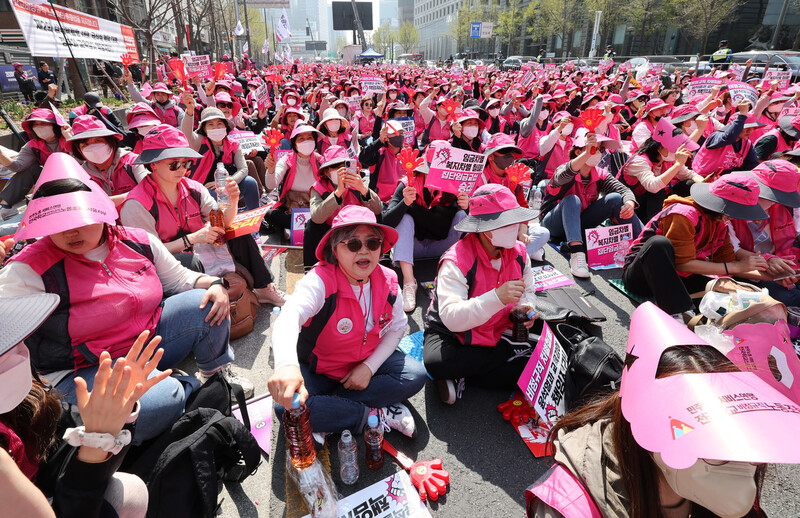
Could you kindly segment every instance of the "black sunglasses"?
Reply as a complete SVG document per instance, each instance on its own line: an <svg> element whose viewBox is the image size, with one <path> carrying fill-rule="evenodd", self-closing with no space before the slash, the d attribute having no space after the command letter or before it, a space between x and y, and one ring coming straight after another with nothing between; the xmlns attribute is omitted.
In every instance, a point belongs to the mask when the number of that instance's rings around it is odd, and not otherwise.
<svg viewBox="0 0 800 518"><path fill-rule="evenodd" d="M177 160L172 162L169 165L169 170L174 172L181 168L189 169L191 166L192 162L187 160L188 161Z"/></svg>
<svg viewBox="0 0 800 518"><path fill-rule="evenodd" d="M232 103L228 103L220 102L221 103L217 103L217 107L220 108L232 108L233 106L233 104Z"/></svg>
<svg viewBox="0 0 800 518"><path fill-rule="evenodd" d="M354 253L360 251L364 245L370 251L376 251L380 249L382 245L383 241L378 238L373 237L368 239L365 241L361 241L360 239L354 238L348 241L342 243L346 245L349 251Z"/></svg>

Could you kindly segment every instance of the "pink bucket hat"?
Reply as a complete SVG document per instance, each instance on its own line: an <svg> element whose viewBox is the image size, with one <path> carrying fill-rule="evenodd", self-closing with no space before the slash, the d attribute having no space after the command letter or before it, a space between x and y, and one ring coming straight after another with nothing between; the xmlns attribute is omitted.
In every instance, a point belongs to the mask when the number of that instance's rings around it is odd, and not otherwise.
<svg viewBox="0 0 800 518"><path fill-rule="evenodd" d="M161 82L160 82L155 84L155 85L152 89L152 93L161 93L170 94L170 96L173 92L167 87L165 83Z"/></svg>
<svg viewBox="0 0 800 518"><path fill-rule="evenodd" d="M705 209L726 215L735 219L750 220L760 220L767 219L768 215L758 204L760 189L756 180L751 176L742 172L735 172L723 176L712 183L696 183L691 186L690 192L692 199Z"/></svg>
<svg viewBox="0 0 800 518"><path fill-rule="evenodd" d="M346 148L336 145L332 145L327 148L323 154L322 163L319 167L320 170L336 165L342 164L351 159L348 154Z"/></svg>
<svg viewBox="0 0 800 518"><path fill-rule="evenodd" d="M800 116L786 116L779 119L778 124L781 130L794 139L800 139Z"/></svg>
<svg viewBox="0 0 800 518"><path fill-rule="evenodd" d="M674 109L671 115L670 121L674 124L680 124L689 120L702 114L693 104L684 104Z"/></svg>
<svg viewBox="0 0 800 518"><path fill-rule="evenodd" d="M93 224L105 223L114 226L118 215L115 205L97 182L93 181L88 174L72 156L65 153L53 153L46 162L35 187L35 192L46 182L70 178L79 180L88 187L90 191L82 191L38 198L34 197L29 204L19 228L15 234L16 240L38 238Z"/></svg>
<svg viewBox="0 0 800 518"><path fill-rule="evenodd" d="M607 149L614 150L619 150L621 146L617 140L601 135L596 135L598 144L601 145ZM573 146L581 148L586 145L586 138L589 132L587 128L580 128L575 132Z"/></svg>
<svg viewBox="0 0 800 518"><path fill-rule="evenodd" d="M114 136L119 142L123 139L122 135L116 132L110 130L98 119L91 115L81 115L74 119L72 124L73 134L67 141L67 147L70 152L75 153L74 145L79 141L97 137Z"/></svg>
<svg viewBox="0 0 800 518"><path fill-rule="evenodd" d="M164 124L160 124L147 133L143 140L143 147L141 153L134 162L136 164L148 164L170 158L184 158L197 159L203 157L199 154L191 149L185 135L179 130L172 126Z"/></svg>
<svg viewBox="0 0 800 518"><path fill-rule="evenodd" d="M478 187L471 196L469 202L469 215L454 227L456 231L472 233L486 232L511 225L528 222L536 216L535 211L520 206L512 192L506 187L499 184L490 183Z"/></svg>
<svg viewBox="0 0 800 518"><path fill-rule="evenodd" d="M296 122L291 134L290 135L290 140L294 138L301 133L311 133L316 137L314 138L318 137L322 134L312 126L305 123L302 119L298 119Z"/></svg>
<svg viewBox="0 0 800 518"><path fill-rule="evenodd" d="M479 115L475 110L471 109L467 109L465 110L456 112L455 115L457 122L461 123L468 120L473 119L477 120L480 130L483 130L485 123L481 119Z"/></svg>
<svg viewBox="0 0 800 518"><path fill-rule="evenodd" d="M660 108L667 107L667 103L659 98L655 98L648 101L645 106L644 112L644 116L648 115L651 112L655 110Z"/></svg>
<svg viewBox="0 0 800 518"><path fill-rule="evenodd" d="M800 185L800 172L792 163L785 160L772 160L761 163L748 173L760 183L760 197L791 208L800 207L800 193L798 189Z"/></svg>
<svg viewBox="0 0 800 518"><path fill-rule="evenodd" d="M333 231L339 228L356 225L366 225L378 228L383 232L383 245L382 254L387 253L398 240L398 233L394 228L377 223L375 215L372 211L365 207L358 205L347 205L341 209L335 217L331 228L323 237L316 249L315 254L318 260L324 260L324 250L329 246L329 242Z"/></svg>
<svg viewBox="0 0 800 518"><path fill-rule="evenodd" d="M710 345L651 303L646 301L635 310L632 317L620 392L622 414L630 424L634 439L645 450L660 454L664 463L674 469L688 468L701 459L759 463L800 463L800 445L796 440L796 430L800 429L800 405L763 381L755 372L695 373L656 378L660 358L666 349L673 346Z"/></svg>
<svg viewBox="0 0 800 518"><path fill-rule="evenodd" d="M160 124L160 120L150 105L146 103L136 103L131 110L126 115L126 119L129 129L133 129L137 127L150 125L154 123L156 124Z"/></svg>
<svg viewBox="0 0 800 518"><path fill-rule="evenodd" d="M32 122L46 122L56 125L55 113L51 110L43 108L36 108L25 118L21 124L22 128L31 136L35 136L32 130Z"/></svg>
<svg viewBox="0 0 800 518"><path fill-rule="evenodd" d="M502 151L517 153L522 153L522 151L516 144L513 138L504 133L496 133L490 137L487 143L487 148L485 151L486 157L494 153Z"/></svg>

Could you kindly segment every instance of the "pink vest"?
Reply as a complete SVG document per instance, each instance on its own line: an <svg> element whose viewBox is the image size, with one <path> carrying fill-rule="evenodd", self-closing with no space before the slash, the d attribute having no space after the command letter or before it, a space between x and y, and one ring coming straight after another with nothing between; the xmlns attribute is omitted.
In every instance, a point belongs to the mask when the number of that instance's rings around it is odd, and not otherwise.
<svg viewBox="0 0 800 518"><path fill-rule="evenodd" d="M395 272L385 267L378 265L370 276L374 327L367 333L364 315L351 285L339 267L320 261L312 270L323 280L325 287L325 299L322 309L303 324L298 339L298 357L300 361L307 362L312 372L325 375L338 382L356 365L366 359L373 353L392 321L393 307L398 294L398 282Z"/></svg>
<svg viewBox="0 0 800 518"><path fill-rule="evenodd" d="M555 143L545 167L545 171L548 179L552 179L556 169L561 165L569 161L569 152L572 146L572 137L567 137L563 149L558 142ZM548 154L544 154L541 159L543 159Z"/></svg>
<svg viewBox="0 0 800 518"><path fill-rule="evenodd" d="M530 512L538 500L554 509L567 518L603 518L602 514L595 504L591 495L571 471L558 462L540 477L535 483L526 489L525 493L528 516L532 518Z"/></svg>
<svg viewBox="0 0 800 518"><path fill-rule="evenodd" d="M26 145L33 149L38 159L39 165L43 166L52 153L47 146L46 142L44 140L37 138L33 138L27 142ZM66 139L62 137L59 140L58 152L69 153L71 152L67 149Z"/></svg>
<svg viewBox="0 0 800 518"><path fill-rule="evenodd" d="M137 184L133 171L133 166L134 162L139 156L132 152L123 151L123 154L114 166L111 182L108 182L105 176L99 177L89 172L91 179L100 185L109 196L124 194L130 192Z"/></svg>
<svg viewBox="0 0 800 518"><path fill-rule="evenodd" d="M518 136L517 146L523 151L521 158L524 159L539 158L540 156L539 140L547 134L548 127L543 131L536 127L534 127L530 135L526 137Z"/></svg>
<svg viewBox="0 0 800 518"><path fill-rule="evenodd" d="M4 443L7 444L7 452L12 458L22 473L30 480L34 480L38 471L39 463L39 459L34 457L30 457L26 452L25 444L15 431L0 420L0 437L4 438Z"/></svg>
<svg viewBox="0 0 800 518"><path fill-rule="evenodd" d="M599 198L598 182L607 178L607 171L596 167L591 169L590 177L590 181L584 186L580 173L576 176L571 184L558 187L553 186L552 183L548 184L546 191L550 195L557 197L559 200L568 195L577 195L582 204L582 211Z"/></svg>
<svg viewBox="0 0 800 518"><path fill-rule="evenodd" d="M388 151L384 146L380 151L382 158L378 172L377 170L378 178L376 184L376 189L380 199L387 203L392 197L398 184L400 177L400 169L398 160L395 155ZM375 174L377 168L377 164L370 168L371 174Z"/></svg>
<svg viewBox="0 0 800 518"><path fill-rule="evenodd" d="M515 196L519 205L525 208L529 206L525 197L524 190L521 185L512 183L509 179L507 175L502 177L497 175L492 171L491 167L488 162L483 172L476 182L474 193L483 185L490 183L502 185L508 188Z"/></svg>
<svg viewBox="0 0 800 518"><path fill-rule="evenodd" d="M777 144L775 149L772 153L780 153L793 149L786 142L779 128L776 127L771 130L764 133L758 140L769 135L774 135L777 139ZM754 139L753 142L758 143Z"/></svg>
<svg viewBox="0 0 800 518"><path fill-rule="evenodd" d="M360 111L356 113L354 120L358 122L358 130L359 136L363 137L372 135L376 118L374 112L370 113L369 117L366 116Z"/></svg>
<svg viewBox="0 0 800 518"><path fill-rule="evenodd" d="M776 127L777 122L770 119L763 112L757 121L765 125L765 126L754 128L748 138L751 142L755 144L759 138Z"/></svg>
<svg viewBox="0 0 800 518"><path fill-rule="evenodd" d="M190 178L203 184L209 181L213 180L214 171L212 171L216 158L214 147L211 143L208 138L204 136L202 145L198 151L202 156L200 160L195 162L189 175ZM239 143L227 137L223 140L223 153L220 162L227 166L234 166L234 156L239 147Z"/></svg>
<svg viewBox="0 0 800 518"><path fill-rule="evenodd" d="M337 138L336 145L346 148L350 147L350 141L347 133L343 132L338 135ZM327 136L324 136L319 139L319 150L320 154L324 154L327 149L332 145L329 140Z"/></svg>
<svg viewBox="0 0 800 518"><path fill-rule="evenodd" d="M332 226L333 220L340 210L344 207L350 205L361 205L359 199L352 189L346 189L346 190L342 199L342 206L336 209L333 213L326 221L327 225ZM326 178L317 180L311 188L325 198L334 194L335 188L329 179Z"/></svg>
<svg viewBox="0 0 800 518"><path fill-rule="evenodd" d="M726 224L722 222L712 222L692 205L678 202L668 206L654 216L645 226L642 232L631 244L630 250L655 235L665 235L660 226L660 220L670 214L678 214L688 219L695 228L694 242L697 260L706 260L714 254L724 244L728 231ZM705 232L705 224L713 224L711 239L701 248L701 240ZM687 277L692 274L688 272L677 271L678 275Z"/></svg>
<svg viewBox="0 0 800 518"><path fill-rule="evenodd" d="M651 136L654 129L654 127L646 117L633 125L631 129L632 133L639 125L644 124L649 129ZM630 149L629 153L631 154L638 150L638 144L631 138Z"/></svg>
<svg viewBox="0 0 800 518"><path fill-rule="evenodd" d="M429 126L429 131L428 135L430 141L439 140L449 140L451 135L450 127L449 123L445 122L444 126L439 120L435 114Z"/></svg>
<svg viewBox="0 0 800 518"><path fill-rule="evenodd" d="M692 164L692 168L694 172L702 176L706 176L717 171L724 171L735 170L742 165L752 145L751 140L742 140L741 150L738 153L734 150L732 145L725 146L709 150L706 146L702 146L693 159Z"/></svg>
<svg viewBox="0 0 800 518"><path fill-rule="evenodd" d="M76 369L97 364L102 351L108 351L112 358L124 356L142 331L150 330L152 337L160 317L163 288L155 269L152 252L146 232L140 229L119 227L106 233L110 253L102 264L59 249L48 236L26 247L11 260L27 263L42 279L46 292L61 295L60 305L28 343L33 364L44 373L73 367ZM70 356L74 364L60 364Z"/></svg>
<svg viewBox="0 0 800 518"><path fill-rule="evenodd" d="M800 250L794 246L796 234L791 209L776 203L771 206L767 212L769 216L768 222L775 251L774 255L786 259L793 260L800 256ZM742 249L754 252L754 238L747 221L732 218L731 222ZM764 254L766 258L773 257L769 254Z"/></svg>
<svg viewBox="0 0 800 518"><path fill-rule="evenodd" d="M182 178L178 184L178 192L177 211L161 191L151 173L141 183L130 192L126 198L126 203L130 200L135 200L142 204L154 219L157 233L160 240L165 244L178 238L200 230L204 225L200 208L203 186L197 182L187 178Z"/></svg>
<svg viewBox="0 0 800 518"><path fill-rule="evenodd" d="M425 129L425 125L424 118L420 113L419 109L415 108L414 110L415 132L415 137L419 137L423 133Z"/></svg>
<svg viewBox="0 0 800 518"><path fill-rule="evenodd" d="M178 111L177 107L173 104L168 105L166 108L162 108L157 102L154 102L150 105L158 117L163 123L174 127L178 127Z"/></svg>
<svg viewBox="0 0 800 518"><path fill-rule="evenodd" d="M491 264L492 259L478 239L477 234L469 233L449 249L442 257L439 264L446 260L452 260L467 280L469 298L477 297L497 288L507 281L521 279L524 266L528 259L526 247L518 241L512 249L501 249L500 256L502 264L499 272ZM509 315L515 304L510 304L494 315L485 323L463 333L454 333L446 328L439 317L438 300L434 292L434 298L426 316L426 325L454 335L464 344L488 347L496 346L503 331L511 326Z"/></svg>
<svg viewBox="0 0 800 518"><path fill-rule="evenodd" d="M279 198L273 208L277 208L283 205L285 202L286 197L292 186L296 175L297 155L295 151L291 151L286 155L287 165L287 170L283 177L280 185L278 186ZM315 179L319 180L319 156L315 152L310 160L312 168L312 171Z"/></svg>

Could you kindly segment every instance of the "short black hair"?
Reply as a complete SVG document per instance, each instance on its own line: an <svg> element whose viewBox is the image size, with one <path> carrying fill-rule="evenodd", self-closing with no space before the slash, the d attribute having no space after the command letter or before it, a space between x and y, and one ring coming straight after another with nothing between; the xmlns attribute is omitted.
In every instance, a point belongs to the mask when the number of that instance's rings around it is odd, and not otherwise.
<svg viewBox="0 0 800 518"><path fill-rule="evenodd" d="M45 182L41 185L39 187L34 194L32 199L41 198L82 191L90 192L91 190L85 183L75 178L64 178Z"/></svg>

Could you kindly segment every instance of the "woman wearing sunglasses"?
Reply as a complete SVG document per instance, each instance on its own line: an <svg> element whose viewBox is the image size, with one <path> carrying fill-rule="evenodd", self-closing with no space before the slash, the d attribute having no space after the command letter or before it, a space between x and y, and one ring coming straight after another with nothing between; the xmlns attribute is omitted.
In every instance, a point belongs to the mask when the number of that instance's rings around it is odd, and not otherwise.
<svg viewBox="0 0 800 518"><path fill-rule="evenodd" d="M372 135L375 127L376 117L374 111L374 101L372 97L367 96L362 99L360 104L361 110L356 112L353 119L352 126L357 129L360 147L366 147L372 140Z"/></svg>
<svg viewBox="0 0 800 518"><path fill-rule="evenodd" d="M269 390L278 406L289 407L296 392L309 407L312 427L315 432L334 433L347 429L356 433L362 432L370 414L377 414L387 430L395 429L410 437L417 433L413 416L400 402L416 394L425 384L425 372L421 363L396 348L405 332L407 321L399 294L397 276L393 271L378 264L379 259L397 241L397 232L388 226L376 224L375 214L365 207L349 205L339 211L330 230L323 238L315 252L320 262L298 282L292 297L287 302L274 325L273 334L275 372L268 382Z"/></svg>
<svg viewBox="0 0 800 518"><path fill-rule="evenodd" d="M144 150L136 161L145 165L150 172L130 194L119 213L124 226L141 228L158 237L181 264L195 271L203 271L199 259L192 251L194 245L201 243L214 243L226 230L209 225L209 215L215 202L207 188L185 176L193 162L199 155L190 148L184 135L179 130L161 124L145 137ZM261 257L258 246L250 233L228 240L230 252L236 262L244 266L252 274L254 290L259 302L281 306L284 302L284 294L274 286L272 275ZM227 194L231 202L224 212L225 227L229 226L236 214L239 189L235 181L229 177L227 187Z"/></svg>

